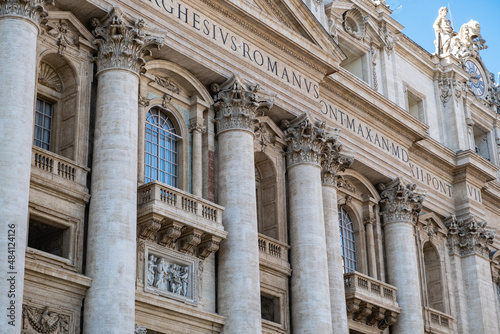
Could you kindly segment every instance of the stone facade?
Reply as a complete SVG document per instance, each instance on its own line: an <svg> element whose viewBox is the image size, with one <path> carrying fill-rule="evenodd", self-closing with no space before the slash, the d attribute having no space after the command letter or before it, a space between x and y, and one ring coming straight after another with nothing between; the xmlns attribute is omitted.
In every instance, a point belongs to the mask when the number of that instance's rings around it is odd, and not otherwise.
<svg viewBox="0 0 500 334"><path fill-rule="evenodd" d="M10 334L62 333L221 334L384 333L495 334L500 332L500 123L500 90L481 60L481 51L487 47L477 21L465 22L457 33L452 29L446 8L440 9L434 25L436 53L428 54L403 34L384 0L254 0L250 1L176 0L87 1L0 0L0 137L0 213L4 219L1 232L0 332Z"/></svg>

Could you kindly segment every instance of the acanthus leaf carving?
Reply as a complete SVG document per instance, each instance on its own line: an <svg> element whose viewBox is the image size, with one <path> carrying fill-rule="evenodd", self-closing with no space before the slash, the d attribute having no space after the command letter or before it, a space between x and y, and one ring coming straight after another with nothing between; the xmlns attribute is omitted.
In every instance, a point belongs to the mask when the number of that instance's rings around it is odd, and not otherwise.
<svg viewBox="0 0 500 334"><path fill-rule="evenodd" d="M207 236L203 238L201 242L198 246L198 257L203 260L219 249L219 247L221 239L217 237L213 236Z"/></svg>
<svg viewBox="0 0 500 334"><path fill-rule="evenodd" d="M426 195L416 192L416 184L410 183L405 185L399 178L386 184L379 184L380 196L381 198L380 203L381 211L380 213L383 217L385 223L396 221L403 221L411 223L416 223L418 219L418 215L422 208L422 203Z"/></svg>
<svg viewBox="0 0 500 334"><path fill-rule="evenodd" d="M234 76L220 87L216 84L212 84L211 89L216 94L214 98L214 108L216 112L215 122L217 123L218 134L225 130L238 129L249 131L253 133L256 120L256 116L260 116L272 107L276 94L268 92L261 88L259 84L252 84L245 82L237 73Z"/></svg>
<svg viewBox="0 0 500 334"><path fill-rule="evenodd" d="M285 120L282 121L282 127L286 142L288 143L286 151L288 166L291 166L295 164L306 163L320 164L325 144L330 143L334 144L338 136L339 130L333 128L327 127L325 121L319 121L315 119L307 112L306 112L291 121Z"/></svg>
<svg viewBox="0 0 500 334"><path fill-rule="evenodd" d="M169 221L163 220L161 229L158 232L158 243L163 246L171 248L175 248L176 242L179 237L180 237L183 225L182 223L178 223L173 221Z"/></svg>
<svg viewBox="0 0 500 334"><path fill-rule="evenodd" d="M139 238L149 240L154 240L156 235L156 232L162 227L161 222L161 221L157 219L152 218L139 224L138 225L138 229L137 234Z"/></svg>
<svg viewBox="0 0 500 334"><path fill-rule="evenodd" d="M489 257L489 247L493 242L495 235L494 229L487 228L487 223L484 221L480 221L475 215L471 215L463 219L458 219L454 216L448 217L444 222L448 230L448 245L451 253L463 256L474 254L480 255L485 257Z"/></svg>
<svg viewBox="0 0 500 334"><path fill-rule="evenodd" d="M354 161L354 157L344 154L340 153L343 149L342 145L337 142L338 132L337 132L336 137L332 141L328 142L324 145L323 150L321 161L322 173L321 173L323 185L327 185L337 187L339 181L342 177L337 173L345 171L345 169L351 166Z"/></svg>
<svg viewBox="0 0 500 334"><path fill-rule="evenodd" d="M183 230L183 235L179 240L179 250L184 253L186 253L192 255L195 253L196 247L200 244L203 233L203 232L197 229L193 228L189 228L184 231Z"/></svg>
<svg viewBox="0 0 500 334"><path fill-rule="evenodd" d="M54 5L54 0L0 0L0 16L7 15L16 15L24 17L30 19L34 22L38 24L43 23L48 15L45 5Z"/></svg>
<svg viewBox="0 0 500 334"><path fill-rule="evenodd" d="M91 24L94 28L93 33L96 38L94 42L98 47L98 55L95 59L98 66L98 72L111 68L118 68L130 70L138 74L142 71L145 63L144 55L148 53L147 47L155 44L158 48L163 45L165 32L157 29L155 30L147 28L143 19L133 19L129 17L118 7L114 7L111 11L102 21L96 18L91 19Z"/></svg>

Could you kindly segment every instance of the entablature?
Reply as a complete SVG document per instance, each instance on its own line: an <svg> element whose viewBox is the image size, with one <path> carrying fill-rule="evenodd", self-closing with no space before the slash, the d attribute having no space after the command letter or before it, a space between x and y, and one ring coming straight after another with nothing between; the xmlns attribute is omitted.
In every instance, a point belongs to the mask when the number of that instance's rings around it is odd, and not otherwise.
<svg viewBox="0 0 500 334"><path fill-rule="evenodd" d="M499 168L487 160L476 153L470 150L467 150L456 153L456 167L453 172L456 180L463 178L475 180L483 185L487 182L497 180L496 172L498 172Z"/></svg>

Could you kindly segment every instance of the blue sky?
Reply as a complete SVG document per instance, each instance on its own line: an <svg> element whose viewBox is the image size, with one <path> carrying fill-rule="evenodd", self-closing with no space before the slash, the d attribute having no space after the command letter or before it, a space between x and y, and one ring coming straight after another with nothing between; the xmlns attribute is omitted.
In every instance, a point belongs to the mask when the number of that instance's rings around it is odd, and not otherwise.
<svg viewBox="0 0 500 334"><path fill-rule="evenodd" d="M481 58L487 67L487 70L495 75L495 79L498 84L498 72L500 72L500 0L385 0L393 12L391 16L405 27L402 32L430 53L435 53L433 24L438 15L439 8L444 6L450 8L451 6L451 17L454 31L459 31L461 25L468 22L472 19L478 21L481 27L481 35L486 41L487 49L480 51ZM450 20L450 11L447 16Z"/></svg>

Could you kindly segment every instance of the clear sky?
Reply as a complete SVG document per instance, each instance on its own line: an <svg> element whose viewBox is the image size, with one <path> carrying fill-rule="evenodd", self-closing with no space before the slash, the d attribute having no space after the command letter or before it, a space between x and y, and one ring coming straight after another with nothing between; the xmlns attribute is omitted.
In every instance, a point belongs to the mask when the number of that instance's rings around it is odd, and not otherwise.
<svg viewBox="0 0 500 334"><path fill-rule="evenodd" d="M392 11L392 17L405 27L402 32L430 53L435 53L434 38L435 40L434 30L432 26L438 15L438 11L440 7L446 7L451 8L451 18L449 10L447 18L451 19L454 30L458 32L462 24L469 22L472 19L478 21L481 27L481 35L486 41L487 49L480 51L480 55L482 60L486 66L488 71L494 74L496 82L498 83L498 72L500 72L500 0L386 0Z"/></svg>

